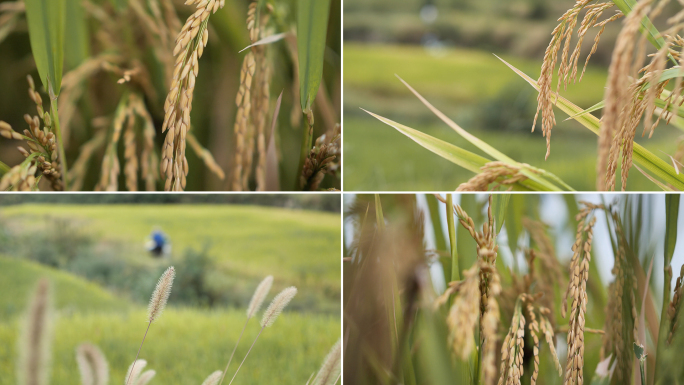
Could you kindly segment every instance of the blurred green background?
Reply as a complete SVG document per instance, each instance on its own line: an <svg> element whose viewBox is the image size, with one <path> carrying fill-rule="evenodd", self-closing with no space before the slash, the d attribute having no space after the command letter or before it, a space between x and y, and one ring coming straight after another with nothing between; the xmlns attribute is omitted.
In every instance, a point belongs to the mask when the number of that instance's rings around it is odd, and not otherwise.
<svg viewBox="0 0 684 385"><path fill-rule="evenodd" d="M553 172L577 190L594 190L597 137L577 122L563 122L568 116L556 109L557 126L553 129L549 159L545 161L546 144L538 124L534 133L530 133L536 107L537 92L496 58L494 53L534 78L538 78L544 53L558 19L575 1L514 0L506 2L491 0L409 0L398 2L387 0L346 0L344 4L344 112L345 190L451 190L475 175L428 151L393 129L360 110L365 109L479 154L485 155L436 118L394 75L399 75L433 104L462 127L514 159ZM615 39L620 27L620 22L609 24L581 83L570 85L561 95L585 109L603 99L607 68ZM658 156L669 162L667 155L675 152L680 131L670 126L661 126L651 139L637 137L637 141ZM652 190L658 188L633 168L627 187L631 190ZM583 64L597 31L591 29L585 40L579 62Z"/></svg>
<svg viewBox="0 0 684 385"><path fill-rule="evenodd" d="M271 329L265 330L236 379L241 384L258 384L275 381L286 384L303 384L320 365L328 351L340 336L340 196L318 195L318 201L299 196L277 196L266 203L266 196L231 198L240 204L207 204L207 195L184 196L179 204L149 204L156 196L160 202L171 200L166 196L150 195L140 197L103 195L108 204L72 204L80 195L45 197L50 202L17 204L20 200L35 201L45 195L0 197L0 301L0 384L14 384L18 339L23 314L38 279L45 276L52 282L55 305L52 384L80 383L74 348L87 340L99 346L110 363L110 383L123 383L126 370L133 360L146 326L146 306L158 278L168 266L175 266L176 277L167 309L151 328L140 355L157 374L152 383L200 383L212 372L224 368L246 318L246 307L258 283L267 275L274 275L274 284L267 302L286 286L297 286L299 293ZM167 258L153 258L145 249L145 239L156 225L164 231L173 245ZM229 372L231 377L259 330L260 313L248 325Z"/></svg>

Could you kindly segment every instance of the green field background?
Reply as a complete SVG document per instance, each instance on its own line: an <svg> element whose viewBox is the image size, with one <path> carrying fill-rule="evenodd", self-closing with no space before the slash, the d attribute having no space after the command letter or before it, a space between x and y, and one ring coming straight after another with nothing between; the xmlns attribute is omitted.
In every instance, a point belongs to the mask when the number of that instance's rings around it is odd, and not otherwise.
<svg viewBox="0 0 684 385"><path fill-rule="evenodd" d="M260 384L267 383L302 384L317 370L328 351L340 337L340 219L339 214L265 207L230 205L31 205L8 206L0 209L0 221L15 232L48 231L55 218L68 219L69 226L96 237L99 247L107 248L109 244L124 245L121 258L133 268L137 266L172 265L184 248L199 248L208 243L218 271L235 278L240 306L207 308L169 304L163 315L152 325L140 355L157 374L151 384L199 384L212 372L224 368L245 321L248 297L262 278L272 273L275 281L267 302L282 288L293 285L298 286L299 294L271 328L265 330L236 379L236 384ZM127 296L67 272L42 265L15 255L0 255L0 384L15 384L16 360L23 312L38 279L46 276L52 283L55 308L51 384L80 384L74 349L82 342L97 343L110 364L110 384L123 383L126 370L134 358L146 327L146 303L136 302ZM154 225L161 226L173 243L173 253L168 261L149 258L142 247L144 239ZM248 325L229 372L231 377L259 330L260 313Z"/></svg>
<svg viewBox="0 0 684 385"><path fill-rule="evenodd" d="M494 56L493 51L534 79L538 77L542 61L509 54L500 50L472 47L445 47L433 49L418 45L347 41L344 46L344 145L345 167L344 189L352 191L452 190L475 175L428 151L397 131L363 112L361 108L365 109L481 155L485 155L434 116L394 75L400 76L440 110L465 129L517 161L529 164L554 173L575 189L590 191L595 189L597 137L575 121L563 122L568 116L556 109L557 126L552 131L550 157L545 161L546 139L542 136L539 122L534 133L530 132L536 106L536 91ZM585 109L603 99L606 67L590 65L581 83L571 84L560 94ZM682 132L672 126L660 125L651 139L638 136L636 141L669 163L668 154L674 154ZM656 186L633 168L627 186L628 190L656 190Z"/></svg>

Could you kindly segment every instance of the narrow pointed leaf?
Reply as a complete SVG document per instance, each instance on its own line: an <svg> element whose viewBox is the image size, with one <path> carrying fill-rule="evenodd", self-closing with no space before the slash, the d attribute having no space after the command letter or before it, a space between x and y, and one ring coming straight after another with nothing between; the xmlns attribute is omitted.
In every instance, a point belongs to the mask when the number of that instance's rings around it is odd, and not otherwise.
<svg viewBox="0 0 684 385"><path fill-rule="evenodd" d="M63 66L66 0L26 0L25 4L31 48L42 83L52 98L56 97L60 91Z"/></svg>
<svg viewBox="0 0 684 385"><path fill-rule="evenodd" d="M329 12L330 0L298 0L297 7L297 37L299 68L300 88L300 103L303 111L309 110L318 90L322 76Z"/></svg>

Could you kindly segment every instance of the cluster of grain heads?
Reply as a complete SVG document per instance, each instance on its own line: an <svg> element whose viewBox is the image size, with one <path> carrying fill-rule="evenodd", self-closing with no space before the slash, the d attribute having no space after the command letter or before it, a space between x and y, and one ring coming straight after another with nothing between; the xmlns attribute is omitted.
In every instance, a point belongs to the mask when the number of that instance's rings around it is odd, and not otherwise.
<svg viewBox="0 0 684 385"><path fill-rule="evenodd" d="M50 365L52 334L52 322L53 310L51 286L47 279L41 279L38 283L24 318L19 347L19 357L17 371L17 384L22 385L47 385L50 371Z"/></svg>
<svg viewBox="0 0 684 385"><path fill-rule="evenodd" d="M81 385L108 385L109 379L109 366L104 355L98 347L89 343L83 343L76 348L76 359L81 379Z"/></svg>
<svg viewBox="0 0 684 385"><path fill-rule="evenodd" d="M516 302L515 309L510 329L505 338L501 350L501 364L500 375L498 385L520 385L523 374L523 360L525 325L525 319L521 307L521 297Z"/></svg>
<svg viewBox="0 0 684 385"><path fill-rule="evenodd" d="M4 190L10 187L15 190L26 191L36 189L40 178L45 177L50 183L53 190L60 191L64 189L58 147L55 134L53 132L51 118L49 112L44 111L40 94L35 89L33 78L28 74L27 79L29 84L28 95L36 105L38 116L32 116L25 113L24 118L30 129L24 130L22 135L12 130L11 126L5 122L0 121L0 135L9 139L24 140L29 149L28 151L23 147L18 147L18 149L26 159L21 164L14 167L0 181L0 190Z"/></svg>
<svg viewBox="0 0 684 385"><path fill-rule="evenodd" d="M246 354L235 373L229 385L234 381L241 367L254 346L259 337L265 328L272 326L276 319L297 293L296 287L288 287L280 292L272 301L271 303L264 313L261 322L261 329Z"/></svg>
<svg viewBox="0 0 684 385"><path fill-rule="evenodd" d="M165 191L180 191L185 188L188 165L185 154L187 134L191 127L190 116L196 77L200 71L198 62L208 41L209 33L207 27L209 16L224 6L225 0L187 0L184 4L196 6L196 11L188 19L178 35L173 53L176 59L170 90L167 96L164 108L165 112L165 117L162 128L162 132L168 131L162 150L161 171L166 176Z"/></svg>
<svg viewBox="0 0 684 385"><path fill-rule="evenodd" d="M266 180L266 134L265 130L270 104L270 87L272 71L272 65L267 55L267 45L252 45L249 52L244 57L240 75L240 84L236 97L237 112L234 125L235 143L235 150L232 188L237 191L249 189L248 183L251 175L255 147L258 153L256 176L257 190L261 191L265 190ZM271 4L260 5L260 1L254 1L249 4L246 22L251 42L254 43L266 36L268 22L273 9Z"/></svg>
<svg viewBox="0 0 684 385"><path fill-rule="evenodd" d="M339 340L333 346L326 357L319 371L313 381L313 385L334 385L340 377L341 369L341 341Z"/></svg>
<svg viewBox="0 0 684 385"><path fill-rule="evenodd" d="M589 58L596 50L600 38L607 24L621 17L622 13L620 11L600 21L602 14L613 6L612 2L597 3L591 4L592 0L577 0L573 7L567 10L559 19L559 23L552 32L552 38L545 52L540 75L538 80L539 92L537 99L538 105L531 131L534 131L540 112L542 119L542 131L547 141L546 159L549 155L551 131L556 122L553 109L555 97L558 93L561 83L566 87L569 82L575 81L580 50L586 32L593 27L601 27L595 38L591 51L586 59L580 80L585 71ZM572 36L580 14L584 9L586 12L577 33L579 38L573 53L569 55ZM559 51L562 52L558 75L558 81L556 92L552 92L553 73L557 63Z"/></svg>
<svg viewBox="0 0 684 385"><path fill-rule="evenodd" d="M236 350L243 335L249 321L260 309L272 286L273 280L273 276L269 275L260 282L255 291L250 301L247 311L247 319L233 350L224 371L220 376L219 384L222 383L226 373L233 358Z"/></svg>
<svg viewBox="0 0 684 385"><path fill-rule="evenodd" d="M475 346L475 328L477 324L479 316L480 299L481 297L479 287L479 266L477 265L463 272L463 280L451 286L459 295L454 300L448 314L447 320L447 324L449 331L449 343L455 355L463 360L467 360ZM449 292L447 292L445 297L440 297L447 299Z"/></svg>
<svg viewBox="0 0 684 385"><path fill-rule="evenodd" d="M154 370L143 371L147 364L146 360L142 359L136 359L129 367L126 375L127 381L125 384L138 385L146 385L153 379L156 374Z"/></svg>
<svg viewBox="0 0 684 385"><path fill-rule="evenodd" d="M341 134L341 126L337 124L330 135L324 134L317 138L305 161L300 178L300 184L304 190L311 191L318 190L320 183L326 174L336 175L339 169L341 160L341 148L340 144Z"/></svg>
<svg viewBox="0 0 684 385"><path fill-rule="evenodd" d="M131 378L135 368L143 344L152 322L159 318L163 311L167 303L171 290L175 275L175 271L174 267L169 267L162 275L159 280L151 297L148 307L148 325L135 359L131 365L125 385L136 385L136 382L131 382Z"/></svg>

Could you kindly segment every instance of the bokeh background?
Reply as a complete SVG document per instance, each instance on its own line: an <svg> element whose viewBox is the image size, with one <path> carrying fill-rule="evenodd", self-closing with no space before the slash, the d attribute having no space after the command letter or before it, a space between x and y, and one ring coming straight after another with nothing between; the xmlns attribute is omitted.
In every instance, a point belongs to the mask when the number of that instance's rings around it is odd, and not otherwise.
<svg viewBox="0 0 684 385"><path fill-rule="evenodd" d="M159 277L168 266L175 266L176 276L167 310L151 327L140 355L157 374L152 383L200 383L214 370L223 370L245 321L246 308L257 285L267 275L275 276L268 302L284 287L297 286L299 293L274 325L262 334L236 379L241 384L281 383L302 384L318 369L328 351L340 337L340 195L183 195L98 195L99 204L93 204L93 195L3 195L0 199L0 371L0 384L15 384L19 333L25 308L38 280L43 276L52 281L55 308L51 384L80 383L74 348L84 341L99 345L110 364L110 383L123 383L126 370L133 360L146 326L146 305ZM167 235L172 247L168 257L154 258L145 248L146 238L157 225ZM259 330L260 313L248 325L229 371L231 377Z"/></svg>
<svg viewBox="0 0 684 385"><path fill-rule="evenodd" d="M435 117L394 75L399 75L433 104L462 127L514 159L553 172L577 190L595 190L596 136L575 121L563 122L568 116L556 109L558 125L553 131L550 157L544 162L546 147L539 124L534 133L530 133L536 106L536 91L496 58L494 53L534 78L538 78L544 53L558 18L574 4L573 0L548 1L540 0L407 0L399 2L388 0L345 0L344 5L344 113L345 189L370 191L451 190L474 175L429 152L395 130L363 112L363 108L476 153L483 154ZM613 45L621 24L617 22L608 25L582 82L570 86L561 94L582 108L590 107L603 98L605 80ZM637 141L669 163L668 154L674 154L680 131L670 126L661 126L651 139L637 137ZM628 188L638 190L651 190L657 187L632 168ZM580 59L583 64L596 32L595 28L587 34ZM614 14L612 10L603 17Z"/></svg>

